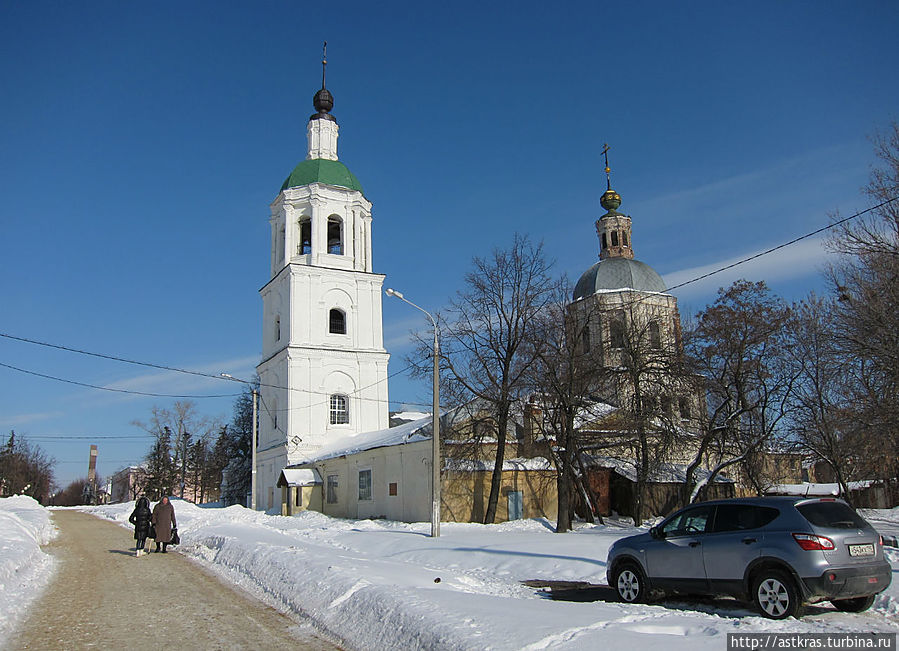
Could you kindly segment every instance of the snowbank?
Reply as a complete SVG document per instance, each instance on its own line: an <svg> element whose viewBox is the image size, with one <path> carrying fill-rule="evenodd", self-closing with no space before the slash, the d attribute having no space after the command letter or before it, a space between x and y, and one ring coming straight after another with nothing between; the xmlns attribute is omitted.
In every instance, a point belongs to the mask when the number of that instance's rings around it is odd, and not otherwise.
<svg viewBox="0 0 899 651"><path fill-rule="evenodd" d="M306 615L345 642L347 648L408 649L528 649L663 648L678 651L719 650L726 647L728 632L899 632L899 578L877 600L871 610L862 614L839 613L828 604L811 606L806 617L777 622L762 618L748 607L733 600L682 601L670 599L648 605L626 605L614 601L578 602L552 601L521 581L581 581L605 585L605 558L610 544L637 529L613 520L603 526L580 525L573 533L555 535L549 521L528 520L490 525L442 523L440 539L429 538L429 523L336 520L311 511L295 517L270 516L241 507L203 508L173 500L183 543L175 549L283 611ZM899 509L863 512L884 535L899 534ZM133 503L80 509L126 526ZM899 577L899 549L885 550ZM6 568L11 551L4 546L0 560ZM22 609L21 602L12 602L8 608Z"/></svg>
<svg viewBox="0 0 899 651"><path fill-rule="evenodd" d="M57 535L57 531L50 521L49 512L33 499L24 495L0 499L0 640L6 639L21 619L27 608L49 582L56 565L55 559L40 549Z"/></svg>
<svg viewBox="0 0 899 651"><path fill-rule="evenodd" d="M306 614L354 648L405 649L546 649L643 648L660 643L667 649L724 649L728 632L781 632L898 631L899 581L895 581L866 614L839 613L828 604L814 605L804 619L775 622L761 618L746 606L729 599L686 603L669 600L650 605L628 605L612 602L579 603L547 600L535 589L521 585L524 580L584 581L604 585L607 548L619 537L636 532L630 526L581 526L571 534L556 535L547 521L530 520L490 525L442 523L440 539L429 538L429 523L336 520L311 511L295 517L270 516L235 506L224 509L202 509L181 501L174 502L184 544L176 549L284 611ZM131 504L85 509L126 525ZM866 512L883 529L899 530L899 510ZM887 551L894 567L899 569L899 549Z"/></svg>

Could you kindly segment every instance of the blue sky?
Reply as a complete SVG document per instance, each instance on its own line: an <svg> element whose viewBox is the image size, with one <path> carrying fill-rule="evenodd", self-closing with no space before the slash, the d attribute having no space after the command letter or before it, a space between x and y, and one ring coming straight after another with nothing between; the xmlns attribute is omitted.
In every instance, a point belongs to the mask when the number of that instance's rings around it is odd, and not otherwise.
<svg viewBox="0 0 899 651"><path fill-rule="evenodd" d="M484 3L233 3L7 2L0 3L0 275L3 287L0 333L169 366L249 378L261 351L261 299L269 268L268 206L292 168L305 156L305 127L320 80L321 41L328 40L328 82L341 128L340 157L358 177L374 207L374 264L387 282L427 309L439 309L459 287L472 257L509 244L515 230L543 241L559 272L576 278L597 259L594 225L605 184L600 148L610 143L613 187L623 196L622 211L632 216L635 255L658 270L670 285L801 235L867 206L859 192L874 161L868 137L898 117L899 6L896 2ZM142 459L150 443L132 423L173 402L88 389L0 368L0 434L15 430L56 458L59 484L86 474L89 444L97 443L102 476ZM234 385L93 358L0 338L0 363L83 383L157 393L204 395L234 393ZM684 314L696 312L737 276L764 280L790 300L824 288L819 272L827 257L815 242L807 242L677 292ZM385 335L393 373L405 367L409 330L424 325L420 314L396 300L384 299ZM391 406L429 401L429 388L398 375L390 381ZM200 413L230 419L232 398L197 399Z"/></svg>

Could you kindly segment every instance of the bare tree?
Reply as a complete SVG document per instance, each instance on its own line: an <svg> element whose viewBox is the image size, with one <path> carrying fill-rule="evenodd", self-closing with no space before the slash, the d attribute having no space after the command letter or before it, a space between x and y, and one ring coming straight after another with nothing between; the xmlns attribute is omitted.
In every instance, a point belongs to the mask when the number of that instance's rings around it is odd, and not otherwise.
<svg viewBox="0 0 899 651"><path fill-rule="evenodd" d="M870 215L846 223L830 238L829 245L843 258L829 271L829 279L838 301L834 305L834 329L838 343L846 358L857 361L849 369L850 389L846 407L864 435L880 452L872 461L868 471L871 478L880 478L895 485L899 482L899 123L894 122L889 131L874 138L875 152L882 164L873 170L866 193L877 207Z"/></svg>
<svg viewBox="0 0 899 651"><path fill-rule="evenodd" d="M598 348L589 343L590 313L572 307L568 302L571 292L566 280L562 279L556 286L553 298L536 318L533 334L537 341L531 345L538 358L531 368L532 402L539 406L542 433L549 440L547 449L557 470L557 534L570 531L576 495L580 496L588 520L593 521L594 504L579 460L578 427L581 421L590 419L591 410L596 406L596 395L603 372Z"/></svg>
<svg viewBox="0 0 899 651"><path fill-rule="evenodd" d="M732 465L741 464L752 480L755 468L749 462L775 440L788 409L788 399L798 376L798 369L787 360L783 350L788 344L784 328L790 313L781 300L771 295L765 283L739 280L726 289L719 289L717 301L698 314L696 326L687 337L687 348L697 371L706 379L707 408L701 415L702 424L694 458L688 465L682 501L689 503L703 494L703 489L721 472ZM701 480L697 478L697 470L705 464L711 465L710 474Z"/></svg>
<svg viewBox="0 0 899 651"><path fill-rule="evenodd" d="M793 434L801 448L815 459L827 462L840 486L842 494L849 500L848 481L854 477L860 458L856 423L847 410L848 387L846 380L851 374L852 360L848 360L840 350L833 329L833 302L812 295L793 308L788 328L789 344L784 350L800 370L790 398L791 409L790 422Z"/></svg>
<svg viewBox="0 0 899 651"><path fill-rule="evenodd" d="M474 269L465 276L465 289L460 290L447 311L438 315L441 342L440 359L445 393L460 401L475 400L489 412L491 419L482 421L481 434L489 433L496 443L496 453L484 523L495 522L497 502L500 492L507 434L512 422L510 418L513 406L527 388L526 375L537 358L533 345L534 319L548 304L552 282L548 275L550 264L545 260L541 244L533 245L527 237L516 235L509 250L495 250L490 258L473 258ZM431 344L426 337L420 337L415 363L420 374L430 375Z"/></svg>

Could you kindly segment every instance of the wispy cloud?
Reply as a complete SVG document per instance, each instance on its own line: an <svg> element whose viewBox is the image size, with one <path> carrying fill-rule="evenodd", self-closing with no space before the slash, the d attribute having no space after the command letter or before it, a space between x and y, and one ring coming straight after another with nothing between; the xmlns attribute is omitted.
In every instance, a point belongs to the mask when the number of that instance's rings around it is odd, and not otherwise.
<svg viewBox="0 0 899 651"><path fill-rule="evenodd" d="M763 280L769 283L785 281L821 273L832 256L824 246L824 238L818 237L805 240L739 265L672 291L679 297L689 297L709 293L719 287L728 285L740 278L751 280ZM725 267L762 252L765 248L734 257L699 266L679 270L663 275L663 279L668 287L673 287Z"/></svg>
<svg viewBox="0 0 899 651"><path fill-rule="evenodd" d="M43 421L55 419L63 416L64 412L54 411L56 412L42 412L18 414L8 417L4 419L8 427L15 427Z"/></svg>

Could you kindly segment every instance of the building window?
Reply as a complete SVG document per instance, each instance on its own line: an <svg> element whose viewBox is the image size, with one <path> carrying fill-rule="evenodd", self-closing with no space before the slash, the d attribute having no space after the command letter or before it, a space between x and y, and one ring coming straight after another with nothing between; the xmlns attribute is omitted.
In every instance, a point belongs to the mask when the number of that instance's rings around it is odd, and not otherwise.
<svg viewBox="0 0 899 651"><path fill-rule="evenodd" d="M335 215L328 218L327 233L327 249L329 254L339 255L343 255L343 224L341 219Z"/></svg>
<svg viewBox="0 0 899 651"><path fill-rule="evenodd" d="M298 486L294 488L295 494L295 507L302 507L302 487Z"/></svg>
<svg viewBox="0 0 899 651"><path fill-rule="evenodd" d="M334 425L341 424L349 424L348 396L339 394L334 394L330 396L330 424Z"/></svg>
<svg viewBox="0 0 899 651"><path fill-rule="evenodd" d="M275 341L281 341L281 323L280 316L276 316L274 323L274 333Z"/></svg>
<svg viewBox="0 0 899 651"><path fill-rule="evenodd" d="M338 497L337 493L338 489L338 475L327 475L327 503L332 504L336 504L338 501Z"/></svg>
<svg viewBox="0 0 899 651"><path fill-rule="evenodd" d="M371 469L359 470L359 490L358 497L359 501L372 501L372 473Z"/></svg>
<svg viewBox="0 0 899 651"><path fill-rule="evenodd" d="M602 249L606 249L608 248L607 241L607 235L604 231L601 236L601 247Z"/></svg>
<svg viewBox="0 0 899 651"><path fill-rule="evenodd" d="M388 492L389 496L397 496L398 494L398 483L396 482L390 482L388 488Z"/></svg>
<svg viewBox="0 0 899 651"><path fill-rule="evenodd" d="M679 408L680 414L682 419L687 420L691 419L691 414L690 401L685 397L679 397Z"/></svg>
<svg viewBox="0 0 899 651"><path fill-rule="evenodd" d="M346 334L346 317L343 311L335 308L330 310L329 315L329 332L333 334Z"/></svg>
<svg viewBox="0 0 899 651"><path fill-rule="evenodd" d="M649 324L649 336L651 349L656 350L661 350L661 335L659 323L654 321Z"/></svg>
<svg viewBox="0 0 899 651"><path fill-rule="evenodd" d="M311 219L307 217L300 220L299 225L299 241L297 251L299 255L303 255L311 253L312 245L311 230Z"/></svg>
<svg viewBox="0 0 899 651"><path fill-rule="evenodd" d="M611 347L620 349L625 347L625 319L623 310L616 310L610 322L609 328L610 330L610 343Z"/></svg>
<svg viewBox="0 0 899 651"><path fill-rule="evenodd" d="M611 244L613 247L618 246L619 242L618 233L617 231L612 231L611 234Z"/></svg>
<svg viewBox="0 0 899 651"><path fill-rule="evenodd" d="M627 232L623 231L621 235L622 245L626 247L629 246L628 243L628 239Z"/></svg>
<svg viewBox="0 0 899 651"><path fill-rule="evenodd" d="M278 406L276 398L272 398L271 412L270 414L272 429L274 431L278 430Z"/></svg>
<svg viewBox="0 0 899 651"><path fill-rule="evenodd" d="M582 331L581 338L582 348L584 353L589 352L591 347L590 334L589 326L585 325Z"/></svg>

